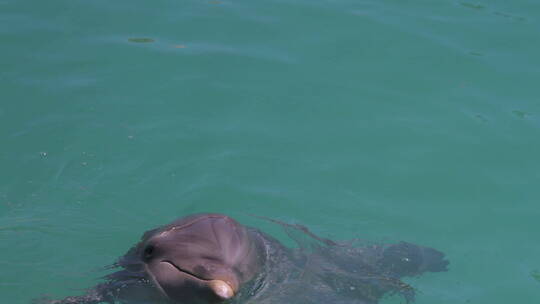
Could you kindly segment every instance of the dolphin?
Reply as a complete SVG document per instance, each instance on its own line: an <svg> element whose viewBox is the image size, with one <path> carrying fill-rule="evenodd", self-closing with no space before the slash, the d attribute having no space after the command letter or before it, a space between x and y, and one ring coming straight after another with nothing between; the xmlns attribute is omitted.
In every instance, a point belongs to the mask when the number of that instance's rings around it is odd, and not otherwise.
<svg viewBox="0 0 540 304"><path fill-rule="evenodd" d="M414 300L414 289L399 279L405 276L416 276L427 271L434 272L447 271L448 262L438 250L409 243L356 245L356 241L338 242L316 236L305 227L264 218L284 227L286 232L297 244L297 248L289 248L271 236L257 229L242 225L227 215L211 213L204 213L184 217L164 226L145 232L138 243L110 267L116 271L104 277L104 281L80 296L72 296L59 300L40 300L41 303L66 304L126 303L131 304L157 303L178 304L253 303L269 304L278 303L311 303L376 304L385 294L394 293L402 295L408 301Z"/></svg>

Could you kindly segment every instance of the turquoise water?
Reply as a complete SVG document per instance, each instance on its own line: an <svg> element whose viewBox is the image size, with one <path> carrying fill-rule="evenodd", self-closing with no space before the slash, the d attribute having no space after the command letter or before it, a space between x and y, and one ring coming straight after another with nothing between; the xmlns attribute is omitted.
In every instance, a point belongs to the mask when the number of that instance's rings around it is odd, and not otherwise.
<svg viewBox="0 0 540 304"><path fill-rule="evenodd" d="M307 225L316 233L336 239L359 237L377 241L405 240L445 251L451 262L450 271L406 280L418 289L417 303L536 303L540 297L540 245L538 241L540 156L540 6L533 0L467 2L451 1L344 0L340 1L158 1L2 0L0 4L0 141L0 224L1 260L0 291L1 303L26 303L41 295L68 296L96 283L105 272L99 269L124 253L146 230L190 213L204 211L222 212L284 239L280 229L247 215L256 214Z"/></svg>

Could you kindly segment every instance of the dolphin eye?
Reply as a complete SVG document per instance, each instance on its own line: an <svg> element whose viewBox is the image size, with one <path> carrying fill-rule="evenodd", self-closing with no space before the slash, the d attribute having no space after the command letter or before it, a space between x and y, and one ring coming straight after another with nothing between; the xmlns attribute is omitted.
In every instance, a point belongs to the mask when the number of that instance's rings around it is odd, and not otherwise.
<svg viewBox="0 0 540 304"><path fill-rule="evenodd" d="M152 258L152 256L155 250L155 247L152 245L147 245L144 250L143 257L148 260L148 259Z"/></svg>

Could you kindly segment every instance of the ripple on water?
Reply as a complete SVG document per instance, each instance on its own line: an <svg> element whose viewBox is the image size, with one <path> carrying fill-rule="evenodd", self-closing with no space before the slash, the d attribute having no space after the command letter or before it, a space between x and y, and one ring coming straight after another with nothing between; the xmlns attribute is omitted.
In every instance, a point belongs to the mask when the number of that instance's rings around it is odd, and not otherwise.
<svg viewBox="0 0 540 304"><path fill-rule="evenodd" d="M532 271L531 272L531 277L538 282L540 282L540 271L538 270L534 270Z"/></svg>
<svg viewBox="0 0 540 304"><path fill-rule="evenodd" d="M129 42L138 43L151 43L155 41L154 39L150 38L144 38L141 37L137 38L129 38L128 40Z"/></svg>

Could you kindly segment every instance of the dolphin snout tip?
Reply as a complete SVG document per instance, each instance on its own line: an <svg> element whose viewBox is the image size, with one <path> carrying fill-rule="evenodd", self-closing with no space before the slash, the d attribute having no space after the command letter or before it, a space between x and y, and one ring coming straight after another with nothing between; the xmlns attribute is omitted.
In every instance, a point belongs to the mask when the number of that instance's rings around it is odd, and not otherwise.
<svg viewBox="0 0 540 304"><path fill-rule="evenodd" d="M218 297L224 300L230 299L234 296L234 292L231 286L225 282L221 280L213 280L209 282L210 289L211 288Z"/></svg>

